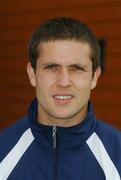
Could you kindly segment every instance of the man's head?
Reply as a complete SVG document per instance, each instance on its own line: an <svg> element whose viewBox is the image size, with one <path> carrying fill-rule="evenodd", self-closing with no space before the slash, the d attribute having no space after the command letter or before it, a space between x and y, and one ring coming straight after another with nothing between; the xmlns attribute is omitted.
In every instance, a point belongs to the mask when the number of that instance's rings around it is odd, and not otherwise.
<svg viewBox="0 0 121 180"><path fill-rule="evenodd" d="M88 103L90 96L91 90L95 88L98 78L100 74L100 52L98 42L92 32L84 25L79 22L79 21L68 18L56 18L48 21L37 30L33 35L30 41L29 48L30 57L30 61L27 66L27 70L31 84L36 88L36 94L38 102L38 121L44 124L64 126L71 126L77 124L85 118L87 111Z"/></svg>
<svg viewBox="0 0 121 180"><path fill-rule="evenodd" d="M56 18L48 20L39 27L33 34L29 42L29 59L33 68L36 69L37 59L41 54L41 49L39 45L44 42L48 42L58 40L74 40L74 41L87 43L90 47L91 51L91 56L90 58L92 62L92 67L93 73L100 64L100 49L97 38L95 36L91 30L84 24L77 20L71 18L65 17L59 17L57 18Z"/></svg>

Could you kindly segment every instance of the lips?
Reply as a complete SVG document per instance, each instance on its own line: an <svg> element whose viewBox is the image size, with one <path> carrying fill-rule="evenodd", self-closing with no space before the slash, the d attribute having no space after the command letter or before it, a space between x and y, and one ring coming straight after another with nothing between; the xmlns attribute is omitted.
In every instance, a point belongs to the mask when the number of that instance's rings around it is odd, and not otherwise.
<svg viewBox="0 0 121 180"><path fill-rule="evenodd" d="M74 96L72 95L64 95L60 94L62 95L54 95L53 97L56 102L56 103L61 104L69 104L72 100Z"/></svg>
<svg viewBox="0 0 121 180"><path fill-rule="evenodd" d="M61 95L59 96L58 94L57 96L53 96L57 99L62 100L71 99L73 97L70 95Z"/></svg>

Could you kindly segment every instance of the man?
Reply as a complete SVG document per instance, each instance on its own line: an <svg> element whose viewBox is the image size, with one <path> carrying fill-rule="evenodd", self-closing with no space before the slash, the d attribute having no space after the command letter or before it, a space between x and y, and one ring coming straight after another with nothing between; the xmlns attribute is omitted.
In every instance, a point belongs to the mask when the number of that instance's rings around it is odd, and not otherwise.
<svg viewBox="0 0 121 180"><path fill-rule="evenodd" d="M31 104L27 116L22 119L15 124L0 133L0 178L2 180L10 179L9 180L93 180L120 180L121 172L121 135L119 131L100 121L96 120L90 100L90 92L95 88L101 72L100 63L100 49L96 37L86 25L77 20L65 17L59 17L47 21L38 28L33 34L29 43L29 62L27 66L27 71L31 85L35 87L36 91L36 97Z"/></svg>

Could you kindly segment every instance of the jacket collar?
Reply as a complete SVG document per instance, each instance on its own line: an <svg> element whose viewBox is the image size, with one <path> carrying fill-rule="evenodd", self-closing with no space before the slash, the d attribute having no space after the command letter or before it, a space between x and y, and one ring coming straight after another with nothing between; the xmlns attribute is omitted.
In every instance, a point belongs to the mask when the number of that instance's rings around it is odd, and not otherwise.
<svg viewBox="0 0 121 180"><path fill-rule="evenodd" d="M71 148L78 146L81 146L89 137L95 130L96 126L96 119L94 115L91 103L89 101L88 106L88 112L86 118L80 123L74 126L70 127L56 127L57 129L57 145L59 141L59 143L62 147ZM30 124L32 132L35 138L36 139L44 146L46 146L52 148L53 140L52 136L53 128L54 127L50 126L43 125L37 122L37 109L38 103L36 97L32 102L29 108L28 115L28 117Z"/></svg>

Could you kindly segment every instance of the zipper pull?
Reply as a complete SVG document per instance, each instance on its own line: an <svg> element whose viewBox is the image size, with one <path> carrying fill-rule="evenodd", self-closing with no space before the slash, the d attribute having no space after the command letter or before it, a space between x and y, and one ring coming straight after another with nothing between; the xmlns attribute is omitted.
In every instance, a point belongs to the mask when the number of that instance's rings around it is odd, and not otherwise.
<svg viewBox="0 0 121 180"><path fill-rule="evenodd" d="M52 134L53 140L53 148L56 149L56 134L57 130L56 126L53 126Z"/></svg>

